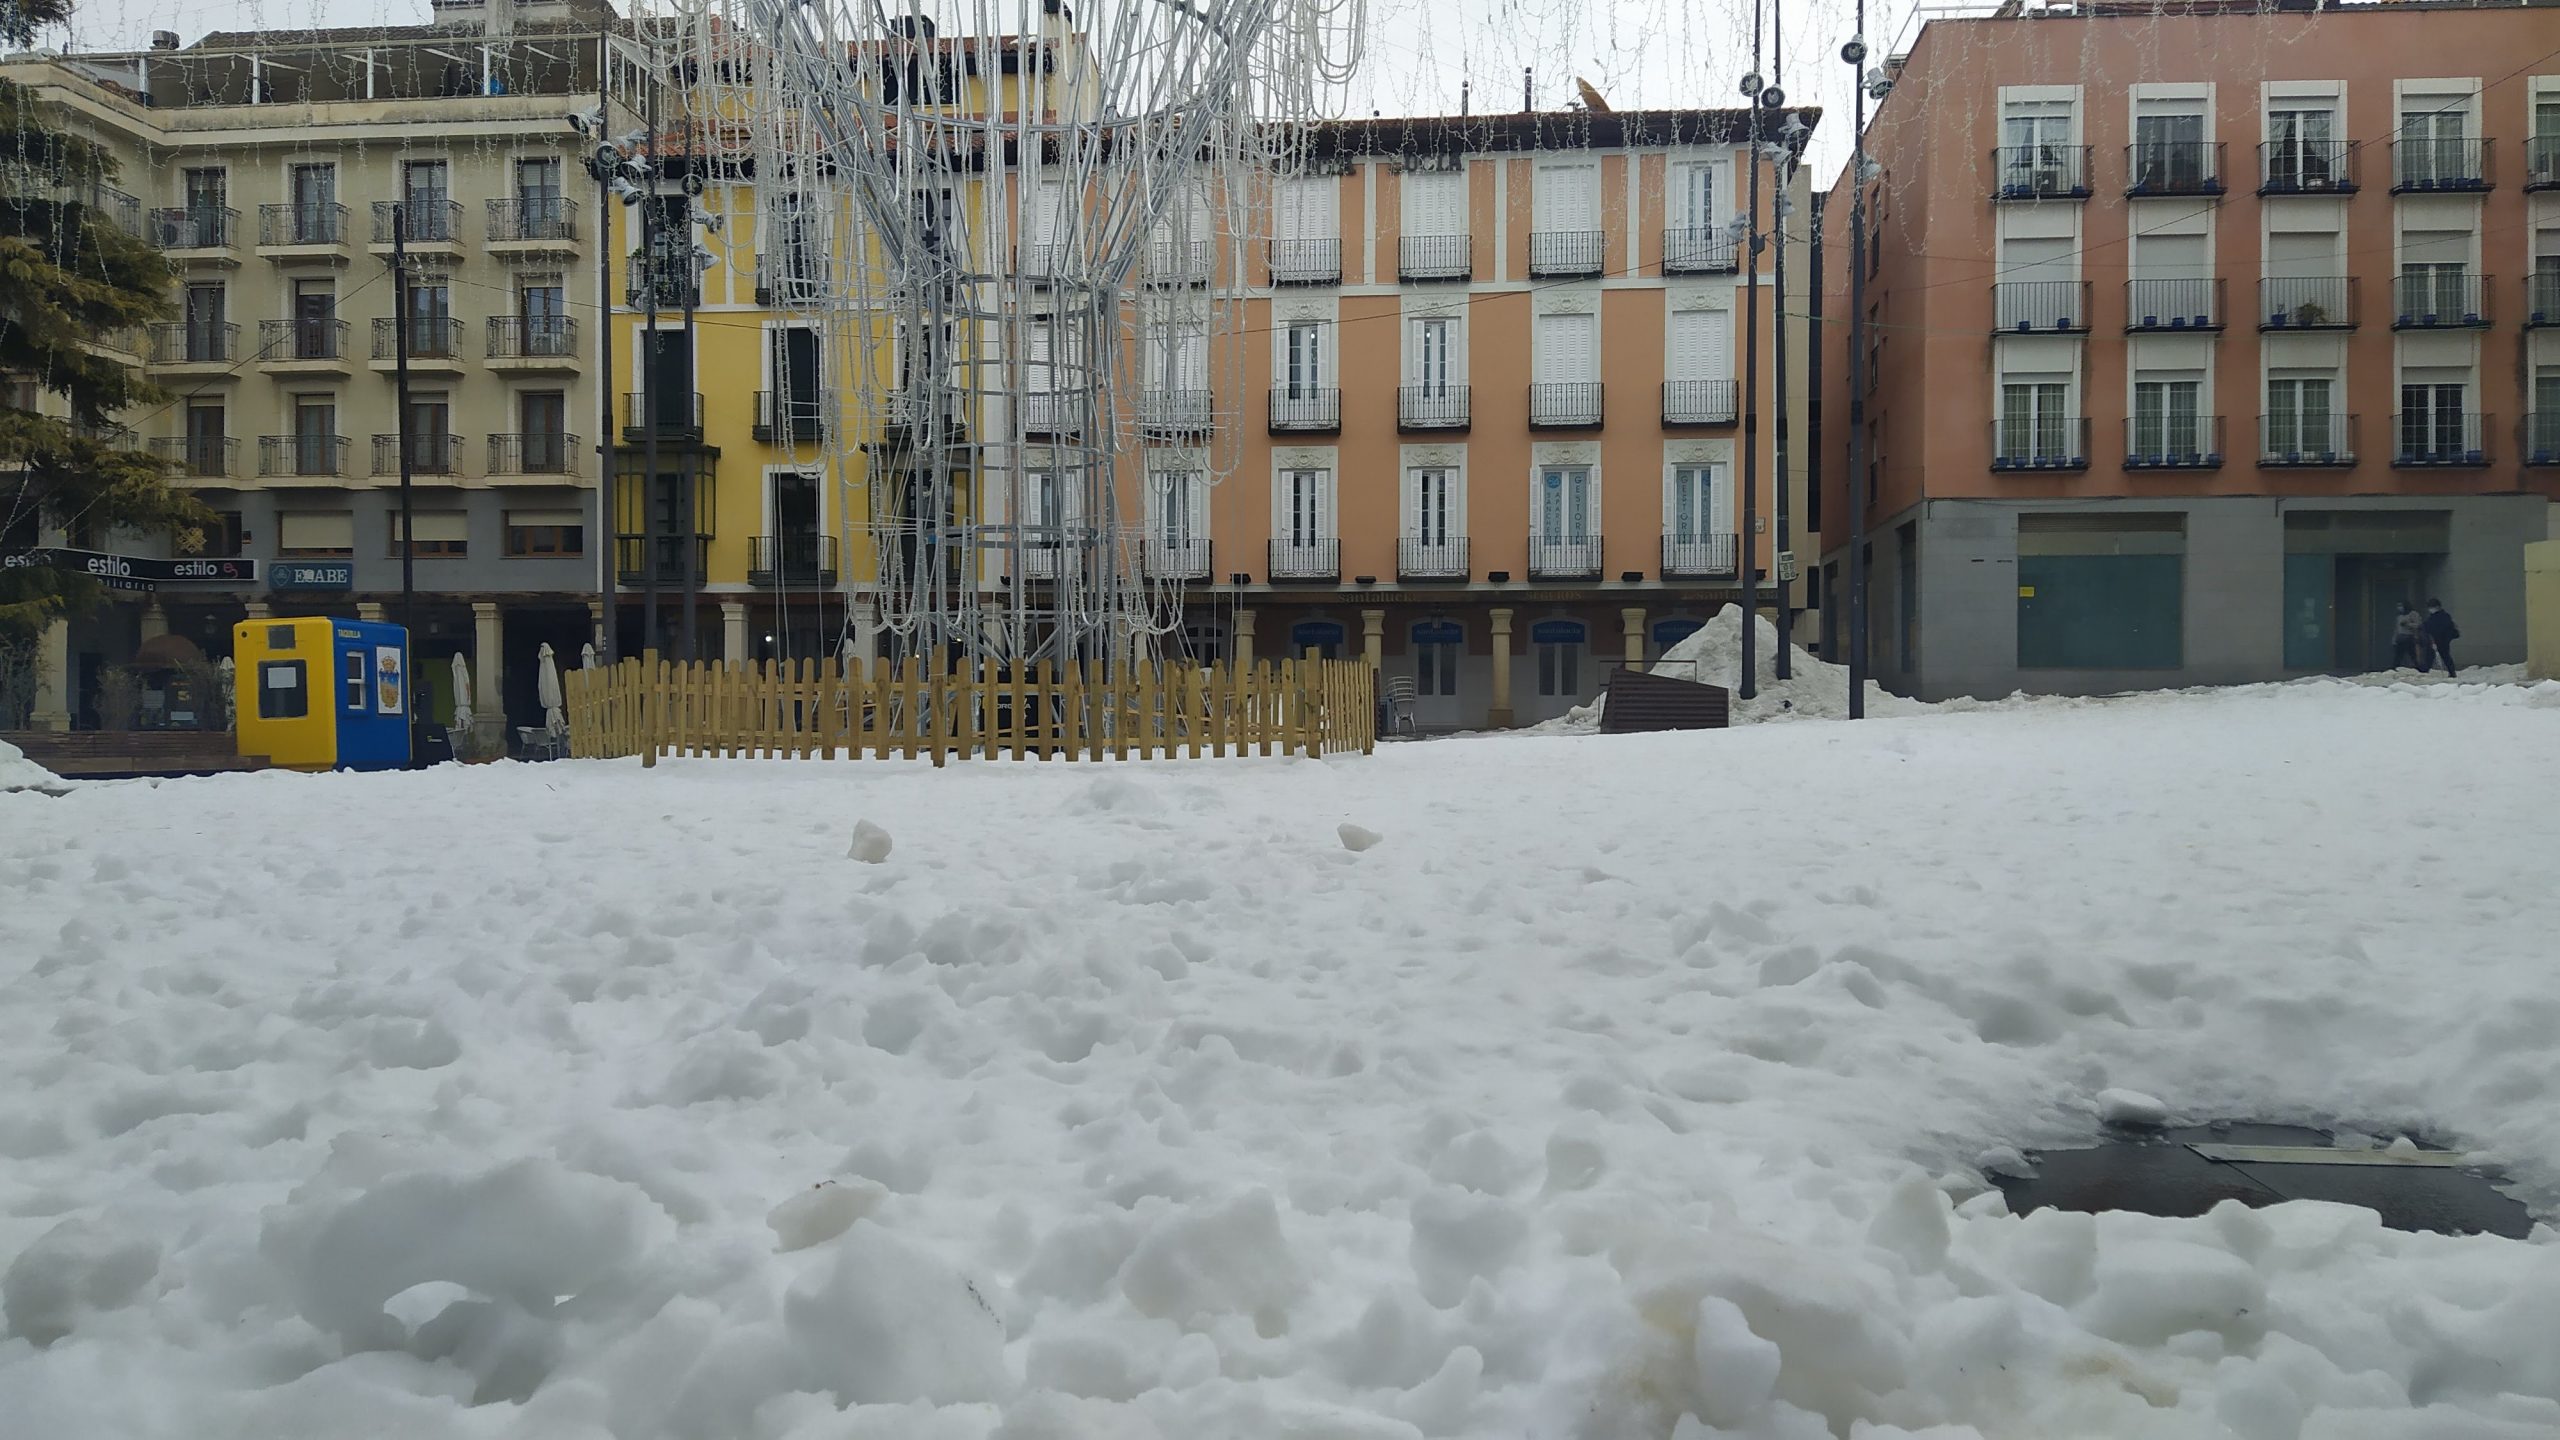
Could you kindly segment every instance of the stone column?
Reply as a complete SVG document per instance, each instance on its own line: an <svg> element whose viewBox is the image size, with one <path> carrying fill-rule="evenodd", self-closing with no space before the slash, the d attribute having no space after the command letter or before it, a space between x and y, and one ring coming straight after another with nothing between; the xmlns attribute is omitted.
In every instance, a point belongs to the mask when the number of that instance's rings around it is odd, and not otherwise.
<svg viewBox="0 0 2560 1440"><path fill-rule="evenodd" d="M1365 609L1361 612L1363 632L1363 647L1364 657L1369 667L1375 672L1383 669L1383 633L1385 614L1384 609Z"/></svg>
<svg viewBox="0 0 2560 1440"><path fill-rule="evenodd" d="M382 623L386 618L386 606L380 602L359 602L357 608L359 621Z"/></svg>
<svg viewBox="0 0 2560 1440"><path fill-rule="evenodd" d="M472 603L474 622L473 671L473 743L477 754L506 757L507 718L504 707L503 674L503 618L497 601L476 601Z"/></svg>
<svg viewBox="0 0 2560 1440"><path fill-rule="evenodd" d="M1645 640L1646 610L1640 607L1621 608L1624 643L1625 666L1630 669L1642 669L1645 658Z"/></svg>
<svg viewBox="0 0 2560 1440"><path fill-rule="evenodd" d="M272 612L268 602L254 599L244 602L244 621L261 621L271 618Z"/></svg>
<svg viewBox="0 0 2560 1440"><path fill-rule="evenodd" d="M747 607L743 601L724 600L720 603L723 641L723 664L730 668L737 668L747 664L750 655L747 620Z"/></svg>
<svg viewBox="0 0 2560 1440"><path fill-rule="evenodd" d="M57 618L47 623L39 638L35 654L35 697L30 723L35 731L67 732L72 726L73 679L70 669L69 625L68 620Z"/></svg>
<svg viewBox="0 0 2560 1440"><path fill-rule="evenodd" d="M618 658L605 654L604 604L600 598L592 598L585 601L590 619L590 639L602 663L609 663ZM583 656L562 657L566 665L576 665L581 663Z"/></svg>
<svg viewBox="0 0 2560 1440"><path fill-rule="evenodd" d="M141 642L147 642L166 635L169 631L169 620L167 610L156 597L146 601L140 614L138 637Z"/></svg>
<svg viewBox="0 0 2560 1440"><path fill-rule="evenodd" d="M1234 612L1232 653L1234 662L1239 670L1248 669L1254 664L1255 611L1249 608L1240 608Z"/></svg>
<svg viewBox="0 0 2560 1440"><path fill-rule="evenodd" d="M1511 667L1513 609L1506 607L1491 609L1489 616L1492 653L1492 701L1488 717L1488 727L1496 729L1510 728L1514 722Z"/></svg>
<svg viewBox="0 0 2560 1440"><path fill-rule="evenodd" d="M854 597L851 603L852 634L856 658L861 674L867 678L871 675L879 653L879 623L876 593L864 593Z"/></svg>

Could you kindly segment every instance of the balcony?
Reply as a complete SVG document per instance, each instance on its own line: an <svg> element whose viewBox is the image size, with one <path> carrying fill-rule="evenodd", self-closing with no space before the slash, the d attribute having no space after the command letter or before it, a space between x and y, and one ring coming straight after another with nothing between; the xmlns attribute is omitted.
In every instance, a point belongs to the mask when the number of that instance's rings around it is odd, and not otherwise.
<svg viewBox="0 0 2560 1440"><path fill-rule="evenodd" d="M95 211L112 227L138 239L146 237L145 217L138 197L96 179L64 179L57 182L59 197L65 202L84 205Z"/></svg>
<svg viewBox="0 0 2560 1440"><path fill-rule="evenodd" d="M653 276L642 251L634 250L626 259L624 292L627 306L637 309L650 309L654 295L655 310L682 310L689 300L698 305L700 292L698 275L692 272L690 260L681 254L663 258ZM774 304L765 270L758 268L755 292L758 305Z"/></svg>
<svg viewBox="0 0 2560 1440"><path fill-rule="evenodd" d="M2527 192L2560 189L2560 134L2532 136L2526 140L2526 173L2524 188Z"/></svg>
<svg viewBox="0 0 2560 1440"><path fill-rule="evenodd" d="M1466 384L1430 384L1399 386L1397 406L1398 429L1404 432L1446 432L1467 430L1471 422L1471 390Z"/></svg>
<svg viewBox="0 0 2560 1440"><path fill-rule="evenodd" d="M174 259L214 259L235 262L240 212L229 208L200 206L157 209L150 212L149 234L153 242Z"/></svg>
<svg viewBox="0 0 2560 1440"><path fill-rule="evenodd" d="M1720 227L1672 227L1662 231L1662 269L1665 274L1729 274L1739 271L1740 246L1737 241Z"/></svg>
<svg viewBox="0 0 2560 1440"><path fill-rule="evenodd" d="M638 442L653 434L661 440L699 440L703 432L703 396L698 392L667 390L625 392L622 397L623 434L626 440Z"/></svg>
<svg viewBox="0 0 2560 1440"><path fill-rule="evenodd" d="M1531 580L1599 580L1604 572L1604 543L1600 536L1554 537L1533 534L1528 541L1527 573Z"/></svg>
<svg viewBox="0 0 2560 1440"><path fill-rule="evenodd" d="M2127 333L2210 332L2225 328L2224 282L2218 278L2139 278L2127 281L2127 327Z"/></svg>
<svg viewBox="0 0 2560 1440"><path fill-rule="evenodd" d="M447 372L460 369L462 362L462 321L451 316L410 316L407 327L408 360L411 368ZM397 369L400 343L399 322L392 316L372 320L372 368L388 373Z"/></svg>
<svg viewBox="0 0 2560 1440"><path fill-rule="evenodd" d="M350 359L349 322L332 318L307 317L294 319L261 321L260 365L268 374L345 373Z"/></svg>
<svg viewBox="0 0 2560 1440"><path fill-rule="evenodd" d="M2090 464L2090 423L2087 417L2042 416L1991 424L1991 470L1996 473L2085 471Z"/></svg>
<svg viewBox="0 0 2560 1440"><path fill-rule="evenodd" d="M2225 192L2222 142L2175 141L2140 143L2126 146L2127 196L2136 198L2171 196L2218 196Z"/></svg>
<svg viewBox="0 0 2560 1440"><path fill-rule="evenodd" d="M171 369L206 367L218 370L226 369L243 358L240 352L240 327L236 324L193 321L150 325L150 364L156 368Z"/></svg>
<svg viewBox="0 0 2560 1440"><path fill-rule="evenodd" d="M1400 237L1398 243L1398 279L1408 282L1472 280L1472 236L1463 234L1452 235L1408 235Z"/></svg>
<svg viewBox="0 0 2560 1440"><path fill-rule="evenodd" d="M1206 581L1211 575L1211 543L1207 538L1189 537L1167 538L1151 535L1145 539L1142 559L1146 576L1159 580Z"/></svg>
<svg viewBox="0 0 2560 1440"><path fill-rule="evenodd" d="M2421 412L2395 413L2392 419L2395 441L2393 465L2398 468L2484 468L2490 463L2482 438L2490 428L2491 418L2483 413Z"/></svg>
<svg viewBox="0 0 2560 1440"><path fill-rule="evenodd" d="M1662 385L1662 422L1665 426L1728 425L1735 423L1739 415L1739 386L1737 380L1669 380Z"/></svg>
<svg viewBox="0 0 2560 1440"><path fill-rule="evenodd" d="M1206 241L1181 241L1155 240L1150 242L1144 274L1144 283L1156 286L1194 286L1206 284L1212 277L1212 245Z"/></svg>
<svg viewBox="0 0 2560 1440"><path fill-rule="evenodd" d="M377 201L372 204L372 247L387 253L398 237L399 228L405 223L407 244L414 249L451 250L461 241L463 207L459 202L439 197L425 197L414 201Z"/></svg>
<svg viewBox="0 0 2560 1440"><path fill-rule="evenodd" d="M1086 426L1086 397L1076 392L1058 391L1036 391L1023 396L1023 426L1026 434L1036 436L1072 436L1084 434Z"/></svg>
<svg viewBox="0 0 2560 1440"><path fill-rule="evenodd" d="M260 476L267 477L341 478L347 475L350 441L344 436L310 434L306 435L272 435L260 437Z"/></svg>
<svg viewBox="0 0 2560 1440"><path fill-rule="evenodd" d="M2125 470L2205 470L2220 469L2224 462L2222 419L2217 416L2166 415L2128 417L2125 423Z"/></svg>
<svg viewBox="0 0 2560 1440"><path fill-rule="evenodd" d="M1338 238L1273 240L1269 245L1268 258L1271 280L1275 286L1338 284L1341 278L1341 243Z"/></svg>
<svg viewBox="0 0 2560 1440"><path fill-rule="evenodd" d="M2354 277L2275 277L2259 281L2258 328L2262 331L2290 330L2339 331L2356 329L2359 294L2358 280Z"/></svg>
<svg viewBox="0 0 2560 1440"><path fill-rule="evenodd" d="M302 260L327 260L343 263L348 257L348 214L346 206L330 203L267 204L260 207L259 254L279 261Z"/></svg>
<svg viewBox="0 0 2560 1440"><path fill-rule="evenodd" d="M1533 429L1597 429L1605 422L1605 385L1597 381L1540 383L1529 386L1529 426Z"/></svg>
<svg viewBox="0 0 2560 1440"><path fill-rule="evenodd" d="M427 433L407 436L406 450L411 476L460 476L459 460L464 443L459 435ZM395 433L372 435L372 474L378 478L400 474L403 449L401 436Z"/></svg>
<svg viewBox="0 0 2560 1440"><path fill-rule="evenodd" d="M2526 328L2541 328L2560 327L2560 269L2543 268L2526 276Z"/></svg>
<svg viewBox="0 0 2560 1440"><path fill-rule="evenodd" d="M1138 410L1142 431L1149 439L1177 439L1205 435L1214 427L1215 393L1207 388L1176 388L1150 387L1141 391L1138 397Z"/></svg>
<svg viewBox="0 0 2560 1440"><path fill-rule="evenodd" d="M1338 433L1341 427L1340 391L1337 387L1298 387L1273 388L1268 395L1268 429L1274 433Z"/></svg>
<svg viewBox="0 0 2560 1440"><path fill-rule="evenodd" d="M1468 536L1430 538L1403 536L1398 539L1397 574L1401 581L1467 581L1472 577Z"/></svg>
<svg viewBox="0 0 2560 1440"><path fill-rule="evenodd" d="M229 437L197 435L153 438L149 443L150 450L158 458L173 465L182 476L202 479L232 478L238 472L238 440Z"/></svg>
<svg viewBox="0 0 2560 1440"><path fill-rule="evenodd" d="M1268 545L1269 579L1272 583L1306 582L1333 583L1340 579L1339 542L1336 538L1275 538Z"/></svg>
<svg viewBox="0 0 2560 1440"><path fill-rule="evenodd" d="M530 194L485 200L486 245L492 252L535 253L552 250L575 250L577 238L577 201L562 195Z"/></svg>
<svg viewBox="0 0 2560 1440"><path fill-rule="evenodd" d="M2447 268L2404 273L2395 280L2394 330L2477 329L2488 326L2485 297L2487 278L2474 272Z"/></svg>
<svg viewBox="0 0 2560 1440"><path fill-rule="evenodd" d="M2000 281L1993 285L1996 333L2087 334L2090 328L2092 308L2090 282L2069 280Z"/></svg>
<svg viewBox="0 0 2560 1440"><path fill-rule="evenodd" d="M579 457L582 453L578 435L561 432L526 432L488 435L487 475L493 478L546 477L570 477L579 473Z"/></svg>
<svg viewBox="0 0 2560 1440"><path fill-rule="evenodd" d="M621 585L641 585L654 580L659 585L681 585L688 574L688 558L691 578L699 586L707 577L707 557L711 536L650 536L622 534L616 536L616 568Z"/></svg>
<svg viewBox="0 0 2560 1440"><path fill-rule="evenodd" d="M1529 235L1531 278L1588 278L1602 275L1605 269L1606 235L1603 230L1534 231Z"/></svg>
<svg viewBox="0 0 2560 1440"><path fill-rule="evenodd" d="M2486 141L2478 138L2400 138L2392 140L2393 194L2424 193L2477 193L2492 188L2488 165L2490 151Z"/></svg>
<svg viewBox="0 0 2560 1440"><path fill-rule="evenodd" d="M2519 438L2524 464L2530 467L2547 467L2560 466L2560 410L2541 410L2527 413Z"/></svg>
<svg viewBox="0 0 2560 1440"><path fill-rule="evenodd" d="M1686 536L1666 532L1661 541L1661 575L1667 579L1690 579L1730 576L1736 573L1739 537L1733 534L1695 534Z"/></svg>
<svg viewBox="0 0 2560 1440"><path fill-rule="evenodd" d="M2359 188L2356 173L2356 146L2342 140L2294 140L2267 141L2259 143L2260 169L2259 196L2352 194Z"/></svg>
<svg viewBox="0 0 2560 1440"><path fill-rule="evenodd" d="M2089 146L2031 145L1997 147L1990 153L1996 176L1992 199L1999 202L2033 201L2058 199L2079 200L2089 199Z"/></svg>
<svg viewBox="0 0 2560 1440"><path fill-rule="evenodd" d="M838 537L804 530L780 535L763 535L750 538L749 585L785 588L833 588L838 582Z"/></svg>
<svg viewBox="0 0 2560 1440"><path fill-rule="evenodd" d="M577 321L572 317L557 315L529 316L491 316L485 320L485 355L495 369L518 371L577 370Z"/></svg>
<svg viewBox="0 0 2560 1440"><path fill-rule="evenodd" d="M823 417L820 402L816 396L794 395L786 397L776 392L760 391L755 393L755 408L752 435L755 440L763 442L803 443L817 441L823 433Z"/></svg>
<svg viewBox="0 0 2560 1440"><path fill-rule="evenodd" d="M962 393L943 387L915 385L902 387L887 394L883 422L886 444L911 449L920 442L928 446L952 446L966 443L968 400Z"/></svg>
<svg viewBox="0 0 2560 1440"><path fill-rule="evenodd" d="M2259 416L2259 464L2261 468L2350 468L2356 464L2356 416L2315 412L2265 415Z"/></svg>

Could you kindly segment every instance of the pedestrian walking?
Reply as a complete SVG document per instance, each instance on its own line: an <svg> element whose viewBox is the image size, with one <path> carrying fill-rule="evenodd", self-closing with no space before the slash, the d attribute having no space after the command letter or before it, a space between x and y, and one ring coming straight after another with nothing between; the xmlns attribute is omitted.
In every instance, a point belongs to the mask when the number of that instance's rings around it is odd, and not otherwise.
<svg viewBox="0 0 2560 1440"><path fill-rule="evenodd" d="M2451 643L2460 638L2460 631L2454 619L2435 597L2429 597L2420 629L2432 646L2435 656L2442 659L2449 679L2458 674ZM2422 661L2421 670L2427 668Z"/></svg>
<svg viewBox="0 0 2560 1440"><path fill-rule="evenodd" d="M2423 617L2418 610L2406 601L2398 602L2398 611L2391 645L2392 668L2422 668Z"/></svg>

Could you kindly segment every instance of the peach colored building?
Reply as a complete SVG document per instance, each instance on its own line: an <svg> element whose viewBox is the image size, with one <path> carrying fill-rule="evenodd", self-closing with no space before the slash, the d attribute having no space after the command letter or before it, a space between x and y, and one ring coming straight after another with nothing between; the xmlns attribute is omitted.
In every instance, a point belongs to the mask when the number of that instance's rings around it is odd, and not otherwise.
<svg viewBox="0 0 2560 1440"><path fill-rule="evenodd" d="M2560 465L2560 66L2560 20L2547 5L2061 6L1925 26L1870 120L1872 244L1850 254L1848 181L1825 199L1826 306L1847 321L1851 265L1864 264L1871 362L1865 396L1852 397L1847 324L1825 327L1826 589L1845 579L1848 503L1863 503L1871 562L1868 650L1878 680L1916 695L2091 692L2371 669L2387 663L2396 605L2438 595L2459 618L2465 664L2522 659L2523 545L2544 536ZM1851 399L1866 403L1862 464L1850 468Z"/></svg>
<svg viewBox="0 0 2560 1440"><path fill-rule="evenodd" d="M1307 178L1279 182L1268 242L1253 243L1251 291L1234 331L1214 337L1219 415L1241 417L1242 451L1229 478L1196 495L1151 485L1150 506L1150 565L1182 567L1187 639L1197 652L1373 654L1389 680L1411 678L1423 729L1530 723L1591 699L1614 664L1648 658L1735 598L1745 551L1775 580L1774 362L1763 352L1759 535L1740 541L1744 289L1731 220L1745 205L1745 112L1708 110L1378 120L1329 125L1314 137ZM1796 550L1812 554L1812 516L1800 482L1790 496ZM1760 255L1763 337L1776 325L1771 249ZM1812 270L1799 250L1787 278L1802 304ZM1164 510L1202 507L1206 532ZM1806 349L1799 329L1791 367L1801 375Z"/></svg>

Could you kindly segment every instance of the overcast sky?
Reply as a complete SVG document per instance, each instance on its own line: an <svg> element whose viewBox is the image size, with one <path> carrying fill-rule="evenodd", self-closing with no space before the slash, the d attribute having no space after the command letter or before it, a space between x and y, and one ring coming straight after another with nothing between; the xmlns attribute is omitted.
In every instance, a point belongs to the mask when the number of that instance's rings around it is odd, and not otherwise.
<svg viewBox="0 0 2560 1440"><path fill-rule="evenodd" d="M1575 77L1587 78L1616 108L1725 106L1739 103L1739 80L1750 69L1754 0L1368 0L1369 22L1363 69L1345 113L1432 114L1456 112L1462 83L1473 81L1471 109L1477 114L1519 108L1522 67L1534 67L1537 104L1555 108L1573 98ZM78 0L72 43L83 50L140 47L154 29L174 29L189 43L208 31L424 22L427 0ZM1773 75L1794 101L1824 104L1829 115L1817 131L1812 166L1817 185L1826 184L1849 147L1849 75L1836 50L1853 28L1856 0L1762 0L1769 12L1784 12L1786 61ZM1914 0L1868 0L1873 43L1880 53L1903 30Z"/></svg>

